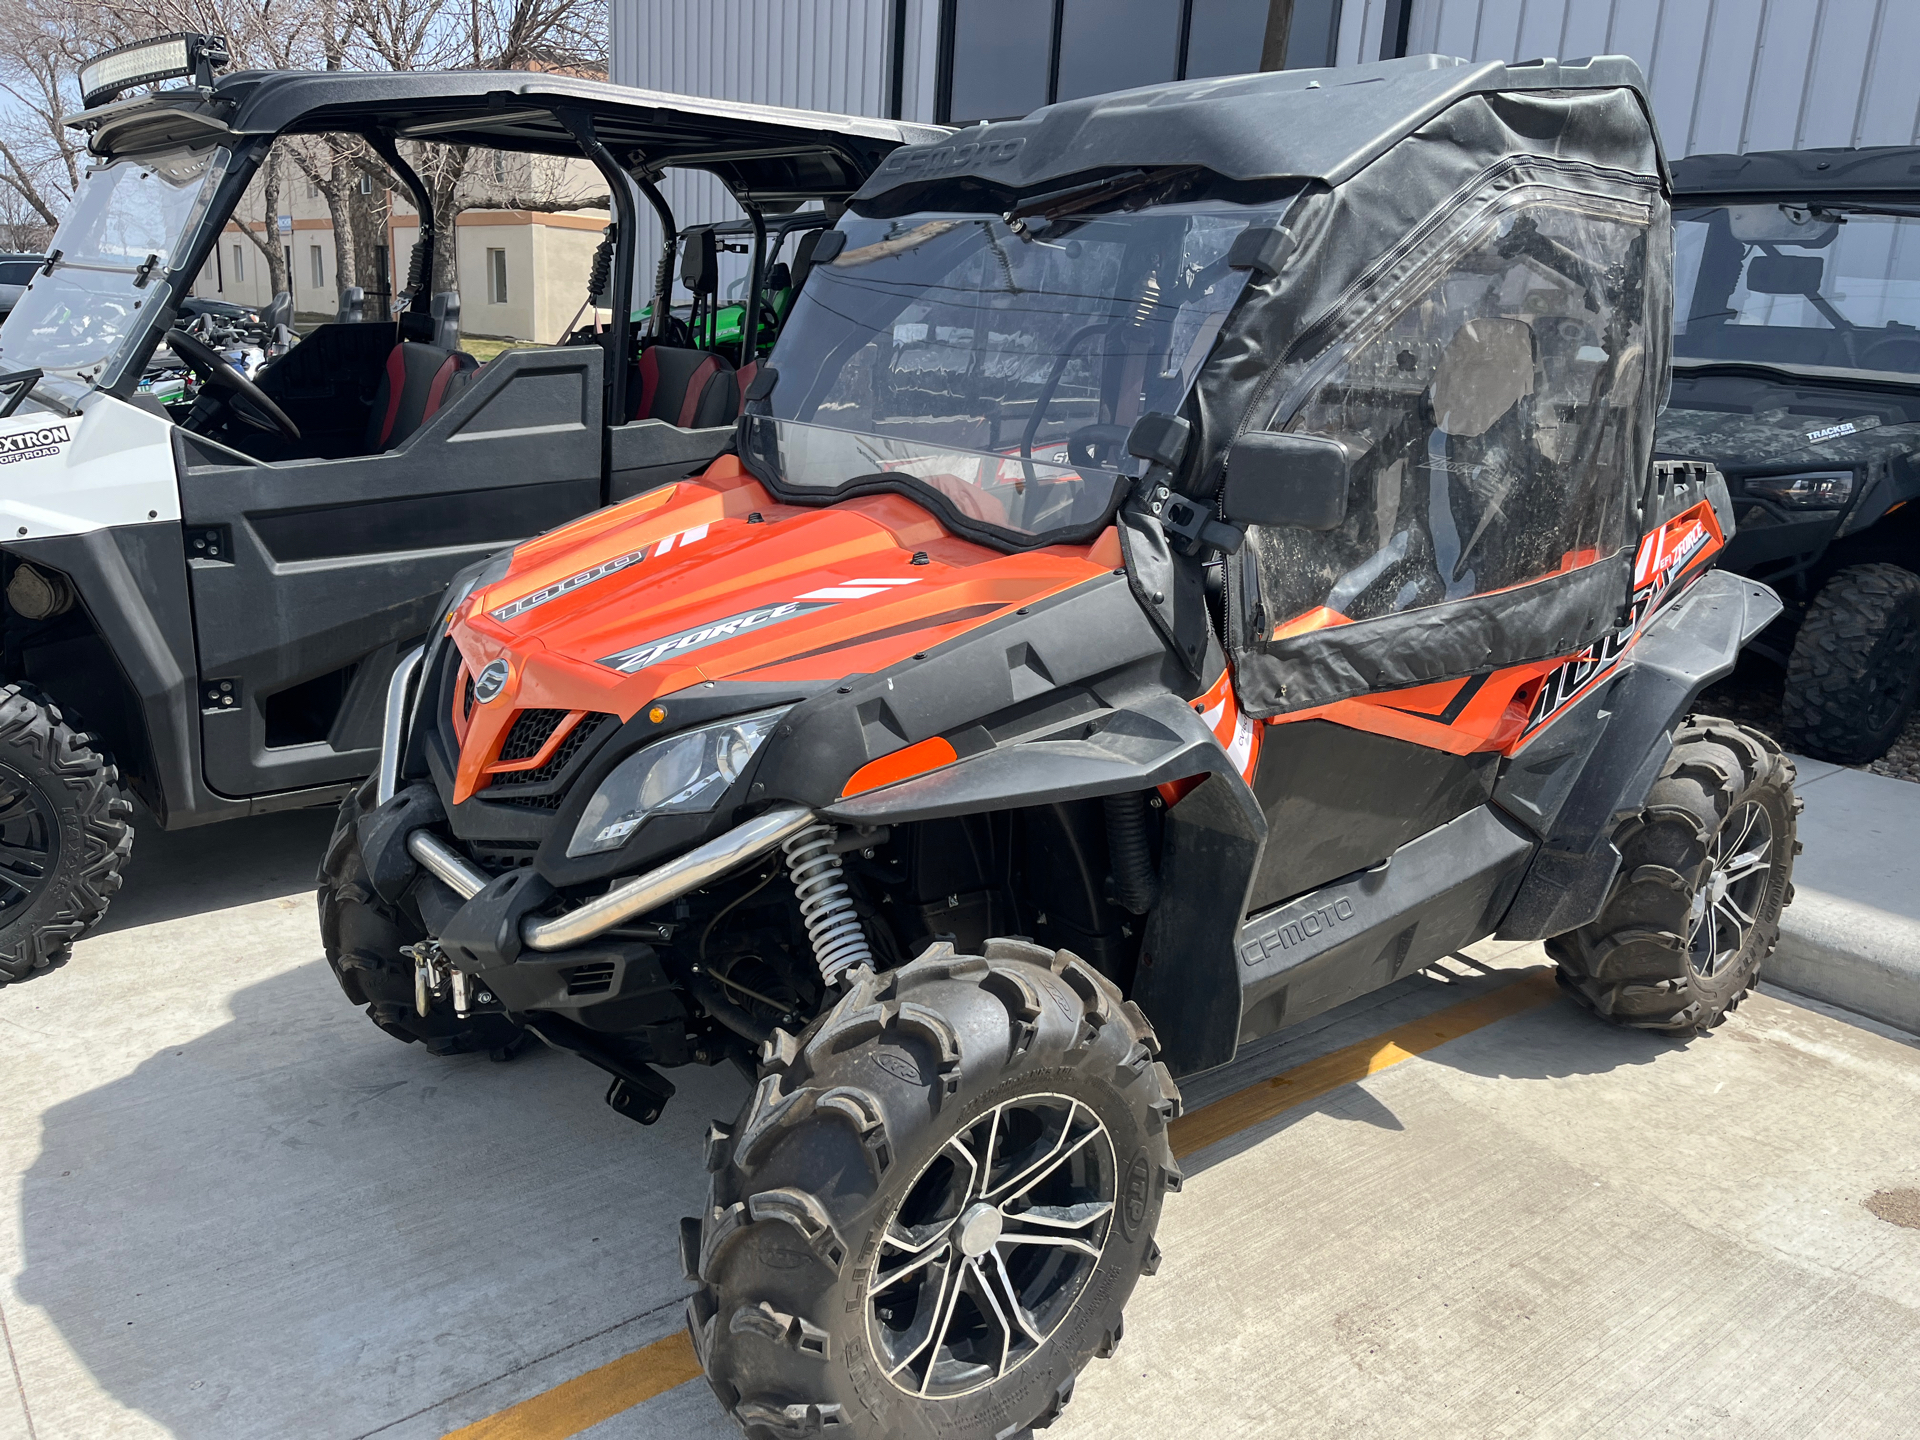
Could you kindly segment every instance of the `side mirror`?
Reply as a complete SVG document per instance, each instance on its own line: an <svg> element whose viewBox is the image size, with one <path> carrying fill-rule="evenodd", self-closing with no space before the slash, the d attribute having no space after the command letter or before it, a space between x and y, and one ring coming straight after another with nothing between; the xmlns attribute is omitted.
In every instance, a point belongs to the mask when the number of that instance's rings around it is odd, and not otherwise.
<svg viewBox="0 0 1920 1440"><path fill-rule="evenodd" d="M717 294L719 285L717 240L712 228L702 228L688 232L682 259L681 278L683 287L696 296Z"/></svg>
<svg viewBox="0 0 1920 1440"><path fill-rule="evenodd" d="M1222 500L1227 518L1240 525L1289 526L1312 530L1336 529L1345 519L1351 459L1347 445L1327 436L1255 431L1240 436L1229 450Z"/></svg>
<svg viewBox="0 0 1920 1440"><path fill-rule="evenodd" d="M1747 290L1756 294L1803 296L1817 293L1824 277L1824 260L1817 256L1780 256L1758 255L1749 262L1745 279Z"/></svg>

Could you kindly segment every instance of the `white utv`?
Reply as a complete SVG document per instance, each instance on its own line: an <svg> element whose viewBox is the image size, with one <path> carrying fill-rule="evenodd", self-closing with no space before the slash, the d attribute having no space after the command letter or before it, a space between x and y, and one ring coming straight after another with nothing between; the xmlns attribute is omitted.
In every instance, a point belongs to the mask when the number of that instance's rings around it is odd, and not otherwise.
<svg viewBox="0 0 1920 1440"><path fill-rule="evenodd" d="M375 767L394 663L432 628L454 575L518 540L702 468L731 441L740 398L781 314L756 284L747 298L749 346L714 331L702 347L666 304L677 226L656 181L680 165L716 176L748 215L756 277L766 274L767 219L810 205L837 208L898 145L947 133L928 127L665 95L561 76L514 73L248 72L213 78L225 50L218 39L185 34L109 52L82 71L90 169L45 258L0 331L0 985L56 963L105 910L132 849L135 797L166 830L286 808L334 804ZM320 133L359 135L409 188L425 222L412 258L401 320L324 324L250 379L184 330L181 305L276 137ZM579 290L612 314L550 346L513 349L483 367L458 350L457 312L426 295L437 236L401 142L430 142L584 160L607 182L611 222ZM147 362L163 342L200 380L190 402L170 405L140 389ZM638 256L643 204L667 241L657 265ZM698 295L718 287L709 244L683 275ZM187 81L119 99L123 89Z"/></svg>

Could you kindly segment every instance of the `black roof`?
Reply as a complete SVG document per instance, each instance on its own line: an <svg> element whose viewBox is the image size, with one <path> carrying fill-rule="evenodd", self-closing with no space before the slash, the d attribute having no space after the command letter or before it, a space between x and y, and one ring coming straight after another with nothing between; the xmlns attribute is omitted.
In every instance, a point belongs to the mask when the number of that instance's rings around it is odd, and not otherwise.
<svg viewBox="0 0 1920 1440"><path fill-rule="evenodd" d="M1764 151L1741 154L1696 154L1672 162L1676 200L1696 200L1710 196L1721 202L1748 199L1779 199L1784 194L1833 199L1920 195L1920 146L1875 147Z"/></svg>
<svg viewBox="0 0 1920 1440"><path fill-rule="evenodd" d="M1470 94L1527 90L1631 89L1650 116L1641 69L1626 56L1507 64L1422 55L1339 69L1294 70L1156 85L1054 104L1019 120L977 125L930 144L893 151L859 193L863 201L889 196L878 209L907 209L925 183L967 178L1015 195L1121 167L1200 166L1234 181L1320 180L1335 186L1363 169L1407 135Z"/></svg>
<svg viewBox="0 0 1920 1440"><path fill-rule="evenodd" d="M599 138L622 163L637 171L679 166L709 170L741 197L765 204L842 197L852 192L888 152L901 144L933 141L951 132L941 127L654 92L560 74L475 71L389 72L247 71L224 76L210 90L176 89L114 102L69 117L69 123L88 129L93 153L108 154L212 134L269 135L343 130L577 157L580 147L555 112L570 108L590 115Z"/></svg>

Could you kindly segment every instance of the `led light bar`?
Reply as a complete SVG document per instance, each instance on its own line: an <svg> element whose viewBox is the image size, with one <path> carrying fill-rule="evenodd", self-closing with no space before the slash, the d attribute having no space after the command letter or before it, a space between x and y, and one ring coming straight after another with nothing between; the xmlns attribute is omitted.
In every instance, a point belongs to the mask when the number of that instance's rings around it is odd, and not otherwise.
<svg viewBox="0 0 1920 1440"><path fill-rule="evenodd" d="M228 54L225 38L186 32L120 47L96 57L81 68L79 77L83 106L90 108L109 100L124 90L194 74L201 84L211 84L211 67L226 62Z"/></svg>

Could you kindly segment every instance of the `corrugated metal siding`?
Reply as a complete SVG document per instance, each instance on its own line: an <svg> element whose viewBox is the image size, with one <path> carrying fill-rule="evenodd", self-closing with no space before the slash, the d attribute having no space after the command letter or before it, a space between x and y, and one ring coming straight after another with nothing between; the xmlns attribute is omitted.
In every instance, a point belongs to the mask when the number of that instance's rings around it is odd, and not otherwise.
<svg viewBox="0 0 1920 1440"><path fill-rule="evenodd" d="M612 0L609 11L611 76L616 82L656 90L852 114L885 115L889 102L891 0L625 0ZM661 188L680 226L736 218L742 213L716 179L670 170ZM660 241L652 215L647 212L641 256L657 256ZM740 260L723 257L723 285L744 271ZM648 258L642 276L652 275Z"/></svg>
<svg viewBox="0 0 1920 1440"><path fill-rule="evenodd" d="M1670 154L1920 142L1920 4L1912 0L1414 0L1408 48L1489 60L1615 53L1634 56L1647 74L1664 143ZM1342 30L1342 64L1377 57L1384 0L1347 0L1347 11L1365 9L1372 18Z"/></svg>

